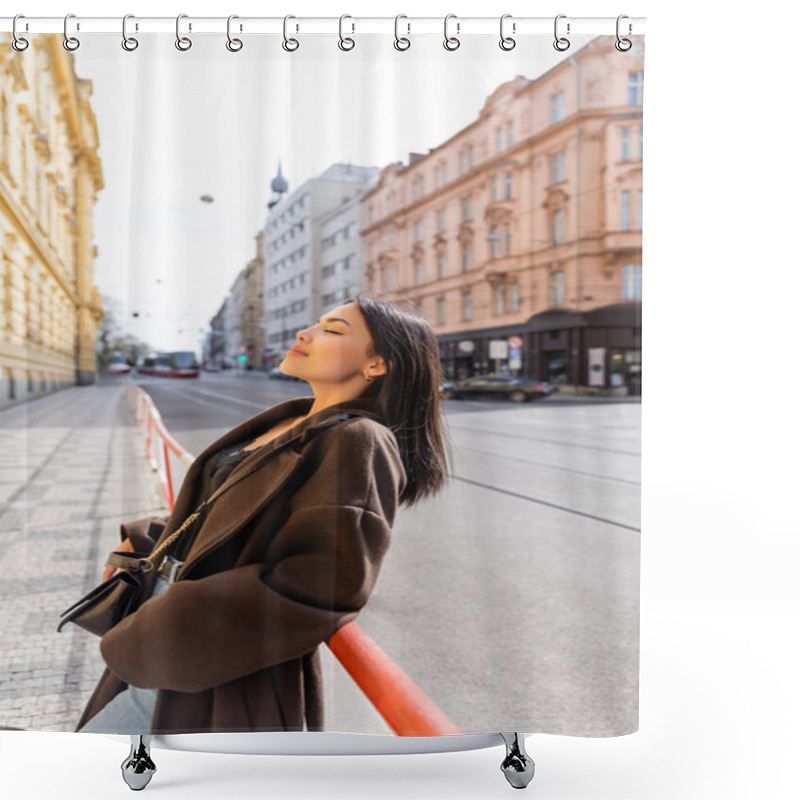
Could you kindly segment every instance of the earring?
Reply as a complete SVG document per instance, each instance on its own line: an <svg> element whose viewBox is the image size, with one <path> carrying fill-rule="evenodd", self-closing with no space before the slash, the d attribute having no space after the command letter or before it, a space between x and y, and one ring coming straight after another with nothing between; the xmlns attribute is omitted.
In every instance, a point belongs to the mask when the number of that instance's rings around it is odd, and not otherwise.
<svg viewBox="0 0 800 800"><path fill-rule="evenodd" d="M373 381L373 377L366 373L367 372L363 373L366 381L369 382Z"/></svg>

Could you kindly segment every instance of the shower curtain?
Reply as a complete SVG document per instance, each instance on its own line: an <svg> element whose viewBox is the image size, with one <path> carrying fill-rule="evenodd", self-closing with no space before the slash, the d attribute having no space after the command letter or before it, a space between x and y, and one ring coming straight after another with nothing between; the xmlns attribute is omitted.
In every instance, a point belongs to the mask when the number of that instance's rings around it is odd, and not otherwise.
<svg viewBox="0 0 800 800"><path fill-rule="evenodd" d="M7 729L73 731L106 666L96 638L72 625L57 633L60 612L100 582L107 556L134 520L167 516L194 457L231 429L272 406L310 396L310 386L280 370L287 349L326 312L359 295L384 299L422 315L437 336L441 366L441 412L455 446L451 479L443 491L397 513L377 582L349 633L364 637L365 651L318 644L326 731L417 736L404 713L421 705L431 734L519 731L595 737L626 735L638 728L643 102L644 36L619 51L614 35L572 35L563 52L546 36L531 36L504 51L495 35L471 36L449 50L435 37L417 37L401 50L384 34L360 34L338 47L336 35L298 37L294 51L272 36L244 36L229 49L224 35L190 36L192 46L179 50L174 34L149 33L128 51L117 34L86 34L75 52L65 51L60 34L33 35L25 52L2 40L2 324L3 634L0 725ZM394 695L380 701L380 670L389 670Z"/></svg>

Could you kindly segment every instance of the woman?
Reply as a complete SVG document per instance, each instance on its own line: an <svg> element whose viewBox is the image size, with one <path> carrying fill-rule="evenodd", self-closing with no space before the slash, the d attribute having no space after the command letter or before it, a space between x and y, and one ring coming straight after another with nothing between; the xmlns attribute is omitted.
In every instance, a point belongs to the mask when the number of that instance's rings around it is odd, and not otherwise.
<svg viewBox="0 0 800 800"><path fill-rule="evenodd" d="M444 488L451 445L440 414L439 387L442 375L436 338L427 320L416 312L382 300L358 296L333 309L313 326L301 331L281 364L281 371L308 381L314 395L285 401L235 427L200 454L189 468L170 516L145 518L120 526L124 549L150 553L222 484L228 487L177 540L167 552L183 563L173 583L161 576L150 599L101 638L100 649L107 666L78 724L78 731L136 734L324 729L319 645L358 614L371 593L387 548L398 503L412 504Z"/></svg>

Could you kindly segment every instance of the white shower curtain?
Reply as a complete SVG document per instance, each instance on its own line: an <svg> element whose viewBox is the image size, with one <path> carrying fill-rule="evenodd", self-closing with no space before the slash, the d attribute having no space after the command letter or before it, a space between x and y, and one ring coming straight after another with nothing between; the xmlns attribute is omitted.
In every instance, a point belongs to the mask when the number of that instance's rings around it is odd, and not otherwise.
<svg viewBox="0 0 800 800"><path fill-rule="evenodd" d="M301 36L298 50L287 53L274 37L244 36L241 52L228 52L224 35L193 37L191 49L180 52L171 33L140 35L138 49L126 53L117 34L87 35L74 55L64 54L59 35L38 37L28 52L7 51L3 83L5 124L22 134L20 105L42 110L52 153L71 153L75 136L86 164L74 206L95 253L59 253L101 296L101 314L80 316L79 335L96 343L97 373L82 386L69 386L37 364L4 363L4 452L28 467L79 479L75 493L23 488L9 500L3 566L7 574L37 576L37 582L5 581L2 726L30 730L72 730L105 665L94 638L73 626L56 635L59 612L99 582L106 555L120 543L119 524L170 511L162 455L159 473L147 459L144 428L131 412L130 384L146 391L185 459L168 456L175 493L192 458L228 430L272 405L310 394L308 385L277 374L286 349L324 313L358 294L379 297L417 310L436 332L442 368L442 411L455 445L452 479L445 491L397 514L379 579L356 624L416 686L433 716L443 714L461 734L512 730L594 737L622 736L638 729L642 203L644 36L620 53L613 35L571 35L564 53L540 35L503 52L495 35L467 37L450 53L436 37L419 37L402 53L385 34L356 34L352 51L340 50L335 36ZM320 645L327 731L403 735L344 667L332 648ZM3 262L5 285L21 285L24 265L37 265L29 288L64 302L48 262L17 241ZM9 170L20 177L47 160L41 138L24 161L9 149ZM23 394L41 377L48 413L27 415ZM56 163L38 201L74 168ZM48 448L53 423L66 444L62 456ZM52 241L65 247L72 239L50 218ZM179 379L177 369L195 359L198 375ZM80 92L76 100L58 94L65 85ZM59 669L35 680L49 659ZM112 365L126 361L131 369L118 375ZM6 243L16 233L5 217Z"/></svg>

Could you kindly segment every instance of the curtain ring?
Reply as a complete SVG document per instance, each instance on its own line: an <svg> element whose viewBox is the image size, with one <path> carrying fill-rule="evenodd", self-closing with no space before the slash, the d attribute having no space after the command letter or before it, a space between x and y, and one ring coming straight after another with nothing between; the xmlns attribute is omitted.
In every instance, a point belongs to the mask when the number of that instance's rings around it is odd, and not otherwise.
<svg viewBox="0 0 800 800"><path fill-rule="evenodd" d="M504 36L504 22L507 18L511 18L512 14L503 14L500 20L500 39L499 46L502 50L507 51L513 50L516 45L516 41L511 37ZM516 26L515 22L512 22L512 33L516 33Z"/></svg>
<svg viewBox="0 0 800 800"><path fill-rule="evenodd" d="M355 41L350 37L343 37L342 28L343 19L348 18L352 19L351 15L345 14L339 18L339 40L338 45L341 50L345 51L349 51L353 49L355 45ZM355 23L352 23L352 32L355 32Z"/></svg>
<svg viewBox="0 0 800 800"><path fill-rule="evenodd" d="M138 48L138 40L133 37L129 37L126 30L126 26L128 18L134 18L134 15L130 14L126 14L123 19L122 30L123 39L121 45L123 49L130 52ZM135 26L138 31L138 22Z"/></svg>
<svg viewBox="0 0 800 800"><path fill-rule="evenodd" d="M395 24L394 28L395 32L395 37L394 46L396 50L403 51L408 50L411 45L410 39L406 37L399 37L398 23L401 18L407 19L407 15L397 15L395 19ZM408 33L410 33L410 23L407 23Z"/></svg>
<svg viewBox="0 0 800 800"><path fill-rule="evenodd" d="M176 40L175 44L176 48L182 51L186 51L191 48L192 44L191 39L180 34L180 20L183 18L188 18L188 14L179 14L176 19ZM191 32L191 23L189 23L189 29Z"/></svg>
<svg viewBox="0 0 800 800"><path fill-rule="evenodd" d="M457 50L460 45L460 40L457 38L448 36L448 21L452 18L456 18L456 14L447 14L444 20L444 38L443 47L449 51ZM456 22L456 33L460 33L460 22Z"/></svg>
<svg viewBox="0 0 800 800"><path fill-rule="evenodd" d="M295 38L287 38L287 21L290 19L296 19L296 17L292 15L288 15L284 17L283 28L283 36L284 40L282 44L283 49L290 52L296 51L299 46L299 41Z"/></svg>
<svg viewBox="0 0 800 800"><path fill-rule="evenodd" d="M629 19L628 15L621 15L617 17L616 26L616 39L615 46L618 51L622 52L626 52L631 49L632 45L631 40L626 38L622 39L620 37L620 21L623 19ZM628 23L628 34L632 35L632 27L631 23Z"/></svg>
<svg viewBox="0 0 800 800"><path fill-rule="evenodd" d="M68 18L75 18L76 14L67 14L64 19L64 36L63 47L69 51L75 51L80 45L80 41L75 37L68 36L67 30Z"/></svg>
<svg viewBox="0 0 800 800"><path fill-rule="evenodd" d="M27 49L29 45L29 41L27 39L17 36L16 27L18 19L25 18L24 15L19 14L14 16L12 26L12 47L18 51L23 51Z"/></svg>
<svg viewBox="0 0 800 800"><path fill-rule="evenodd" d="M555 49L561 52L566 51L570 46L570 41L564 37L559 37L558 32L558 21L562 18L566 18L566 14L560 14L556 16L554 24L554 34L555 38L554 45ZM570 24L568 21L566 27L568 35L570 32Z"/></svg>
<svg viewBox="0 0 800 800"><path fill-rule="evenodd" d="M237 52L241 50L243 46L243 43L241 39L231 37L231 21L234 19L239 19L238 15L232 15L228 17L227 24L227 37L226 48L231 52Z"/></svg>

